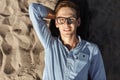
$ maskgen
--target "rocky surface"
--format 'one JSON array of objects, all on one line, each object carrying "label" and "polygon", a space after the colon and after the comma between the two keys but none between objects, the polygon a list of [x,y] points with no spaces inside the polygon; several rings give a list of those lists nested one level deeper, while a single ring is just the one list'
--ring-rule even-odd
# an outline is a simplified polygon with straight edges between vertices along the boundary
[{"label": "rocky surface", "polygon": [[[56,1],[38,0],[0,0],[0,80],[41,80],[42,78],[42,74],[44,66],[44,50],[34,31],[29,18],[28,11],[28,5],[33,2],[43,3],[43,4],[48,6],[49,7],[54,8],[55,2]],[[50,5],[51,3],[51,7]]]},{"label": "rocky surface", "polygon": [[[28,15],[28,5],[32,2],[36,2],[41,3],[53,9],[57,1],[58,0],[0,0],[0,80],[42,80],[42,76],[44,65],[44,50],[42,46],[35,33]],[[120,68],[119,69],[120,63],[120,58],[119,60],[120,54],[120,35],[120,1],[118,0],[109,0],[105,1],[101,0],[88,0],[89,9],[91,14],[90,19],[89,31],[89,35],[88,40],[98,44],[102,52],[102,54],[106,70],[108,80],[119,80]]]}]

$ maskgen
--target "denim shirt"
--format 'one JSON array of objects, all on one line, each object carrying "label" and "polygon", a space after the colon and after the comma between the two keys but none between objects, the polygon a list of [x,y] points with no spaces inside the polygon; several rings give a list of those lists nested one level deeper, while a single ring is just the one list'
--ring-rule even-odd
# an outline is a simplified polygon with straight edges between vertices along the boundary
[{"label": "denim shirt", "polygon": [[31,20],[38,37],[42,44],[45,50],[45,66],[43,74],[43,80],[88,80],[88,74],[90,75],[91,79],[92,80],[106,80],[106,76],[104,68],[104,66],[101,54],[99,48],[94,44],[81,39],[80,36],[78,36],[79,40],[79,42],[76,47],[71,50],[68,50],[62,43],[60,39],[52,36],[50,31],[46,23],[43,18],[45,18],[46,17],[48,13],[47,9],[43,5],[35,3],[31,3],[29,7],[29,12],[30,18]]}]

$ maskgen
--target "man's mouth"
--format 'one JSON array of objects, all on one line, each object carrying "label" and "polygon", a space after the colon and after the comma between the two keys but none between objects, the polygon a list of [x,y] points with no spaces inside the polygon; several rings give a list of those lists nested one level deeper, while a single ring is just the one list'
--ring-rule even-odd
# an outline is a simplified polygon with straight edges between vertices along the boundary
[{"label": "man's mouth", "polygon": [[69,29],[64,29],[63,31],[67,32],[71,30]]}]

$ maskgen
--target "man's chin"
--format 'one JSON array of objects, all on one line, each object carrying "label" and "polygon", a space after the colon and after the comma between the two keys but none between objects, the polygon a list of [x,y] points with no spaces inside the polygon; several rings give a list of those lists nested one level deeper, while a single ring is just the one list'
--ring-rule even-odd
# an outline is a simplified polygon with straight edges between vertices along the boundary
[{"label": "man's chin", "polygon": [[71,33],[67,33],[69,32],[65,33],[62,33],[62,35],[67,36],[71,36],[73,34]]}]

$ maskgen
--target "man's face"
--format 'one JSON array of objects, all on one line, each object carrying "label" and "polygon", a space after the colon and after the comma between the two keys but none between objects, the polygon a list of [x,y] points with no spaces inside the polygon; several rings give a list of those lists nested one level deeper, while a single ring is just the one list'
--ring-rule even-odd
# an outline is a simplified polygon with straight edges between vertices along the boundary
[{"label": "man's face", "polygon": [[80,26],[80,18],[77,18],[76,13],[77,12],[73,9],[68,7],[64,7],[62,8],[57,12],[55,22],[57,28],[59,28],[60,34],[63,35],[76,35],[76,31],[78,26]]}]

